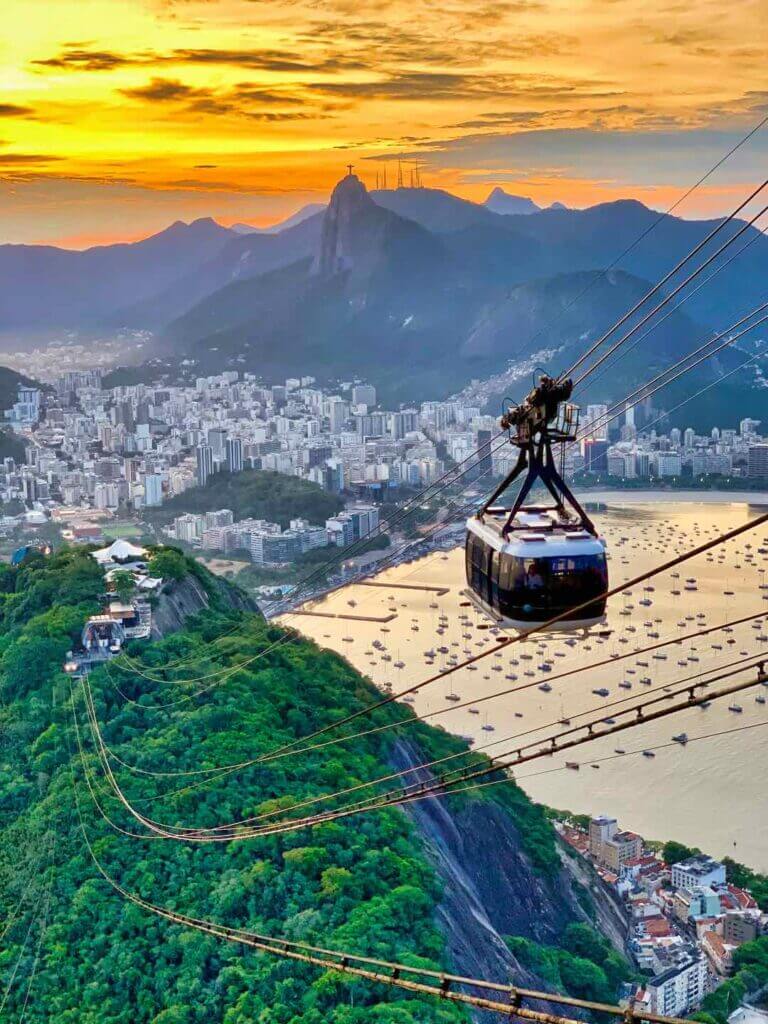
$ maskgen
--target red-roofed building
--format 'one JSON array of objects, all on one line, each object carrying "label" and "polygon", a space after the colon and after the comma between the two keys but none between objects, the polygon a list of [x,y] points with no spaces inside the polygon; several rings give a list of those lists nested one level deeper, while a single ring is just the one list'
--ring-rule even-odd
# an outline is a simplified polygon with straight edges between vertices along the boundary
[{"label": "red-roofed building", "polygon": [[642,925],[646,934],[649,938],[656,939],[666,937],[672,934],[672,930],[669,920],[663,916],[659,915],[658,917],[653,917],[647,918],[642,921]]},{"label": "red-roofed building", "polygon": [[709,931],[704,934],[701,941],[701,945],[716,972],[722,976],[729,974],[732,968],[732,954],[734,947],[725,943],[720,935],[713,931]]},{"label": "red-roofed building", "polygon": [[754,898],[746,891],[737,887],[729,882],[726,887],[728,891],[735,899],[738,905],[738,909],[746,910],[758,909],[758,906]]}]

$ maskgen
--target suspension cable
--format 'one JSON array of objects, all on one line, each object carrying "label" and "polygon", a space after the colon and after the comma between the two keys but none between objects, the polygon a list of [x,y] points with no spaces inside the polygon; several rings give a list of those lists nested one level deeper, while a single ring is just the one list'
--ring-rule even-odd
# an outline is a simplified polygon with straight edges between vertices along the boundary
[{"label": "suspension cable", "polygon": [[768,186],[768,179],[766,179],[724,219],[720,221],[700,242],[654,285],[645,294],[640,300],[593,343],[587,351],[581,356],[565,371],[558,376],[559,380],[569,377],[596,351],[601,347],[608,338],[612,334],[625,323],[684,266],[695,256],[758,195]]},{"label": "suspension cable", "polygon": [[595,384],[613,367],[635,349],[655,330],[712,280],[735,261],[760,238],[765,238],[768,229],[764,228],[755,232],[751,238],[732,255],[716,268],[668,310],[654,323],[613,359],[604,364],[590,380],[590,386],[594,388]]},{"label": "suspension cable", "polygon": [[[528,690],[540,685],[539,679],[442,708],[346,735],[305,748],[266,758],[266,762],[294,754],[301,754],[391,730],[405,728],[451,712]],[[724,629],[765,618],[768,612],[760,611],[739,618],[703,628],[649,645],[618,654],[549,676],[546,682],[551,683],[590,671],[671,646],[680,645],[685,641],[699,638]],[[173,778],[230,773],[246,769],[260,762],[259,757],[211,768],[160,772],[139,768],[121,759],[109,746],[105,744],[108,754],[114,761],[135,774],[157,778]],[[205,780],[218,781],[218,777]]]},{"label": "suspension cable", "polygon": [[[761,657],[759,663],[747,668],[758,668],[757,678],[734,684],[700,697],[695,696],[696,684],[687,686],[681,691],[688,694],[686,701],[673,706],[668,704],[668,695],[646,700],[641,705],[626,710],[636,713],[635,720],[613,724],[596,733],[593,728],[605,725],[605,715],[566,732],[561,732],[547,739],[536,741],[550,744],[525,754],[530,745],[514,748],[514,757],[511,761],[495,760],[488,766],[470,766],[447,774],[463,773],[457,778],[438,777],[438,781],[430,785],[419,783],[319,814],[297,819],[288,819],[270,826],[246,828],[237,823],[213,828],[189,828],[162,824],[141,814],[126,798],[112,772],[108,758],[100,745],[100,736],[96,725],[94,736],[104,772],[118,799],[134,818],[153,832],[185,841],[202,843],[221,842],[289,832],[365,812],[403,804],[435,794],[448,795],[455,784],[470,781],[501,770],[578,746],[735,693],[763,682],[768,678],[763,671],[765,657]],[[87,708],[93,725],[93,709],[87,691],[84,687]],[[658,703],[666,703],[665,707],[649,713],[644,709]],[[588,729],[587,736],[566,738],[583,729]],[[720,678],[746,671],[744,667]]]},{"label": "suspension cable", "polygon": [[766,205],[737,231],[734,235],[725,242],[690,274],[660,301],[653,309],[648,312],[621,337],[605,350],[593,364],[586,369],[573,383],[574,389],[588,377],[607,359],[620,348],[642,327],[670,302],[692,281],[700,274],[758,220],[768,211],[768,205]]},{"label": "suspension cable", "polygon": [[[685,1024],[682,1020],[636,1010],[581,1000],[565,995],[545,993],[509,985],[461,976],[403,963],[391,962],[272,937],[203,920],[159,906],[124,888],[107,872],[96,855],[87,833],[76,789],[75,796],[83,838],[93,863],[104,880],[127,901],[171,922],[251,947],[272,955],[298,961],[411,991],[497,1012],[503,1012],[542,1024],[579,1024],[569,1018],[533,1010],[519,1005],[522,1000],[538,1000],[602,1012],[621,1017],[631,1023],[647,1021],[651,1024]],[[508,1001],[504,1002],[457,991],[452,986],[468,987],[494,993],[504,993]],[[403,975],[430,980],[439,984],[412,981]]]},{"label": "suspension cable", "polygon": [[[561,724],[570,725],[572,720],[596,714],[595,709],[591,708],[551,722],[539,725],[505,737],[495,739],[478,747],[459,751],[354,785],[343,790],[308,798],[287,808],[279,808],[220,826],[210,827],[211,832],[260,821],[273,817],[287,810],[294,811],[316,803],[323,802],[383,783],[399,779],[419,771],[430,770],[439,765],[462,758],[468,757],[510,741],[533,735]],[[699,672],[644,691],[641,697],[642,707],[654,702],[648,700],[649,695],[664,692],[660,700],[667,700],[676,694],[684,692],[690,693],[759,665],[765,656],[756,654],[754,664],[743,658],[708,670],[705,675],[716,673],[712,678],[704,680]],[[638,693],[602,705],[600,723],[605,722],[604,712],[638,699]],[[580,725],[557,732],[559,737],[566,736],[587,726]],[[524,749],[542,741],[540,737],[517,749]],[[621,715],[638,709],[634,706],[615,712]],[[214,779],[206,779],[197,786],[222,778],[218,776]],[[184,793],[196,787],[190,786],[173,795]],[[463,771],[472,766],[466,765],[459,770]],[[672,687],[683,687],[678,692]],[[486,762],[477,760],[478,765]],[[728,673],[724,669],[734,669]]]}]

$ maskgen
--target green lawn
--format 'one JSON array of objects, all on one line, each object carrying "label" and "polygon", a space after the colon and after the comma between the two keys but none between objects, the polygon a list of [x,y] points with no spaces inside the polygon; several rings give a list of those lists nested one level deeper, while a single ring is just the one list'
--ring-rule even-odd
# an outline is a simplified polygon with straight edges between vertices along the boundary
[{"label": "green lawn", "polygon": [[116,523],[105,527],[102,531],[105,538],[112,540],[120,538],[140,536],[143,532],[139,527],[132,523]]}]

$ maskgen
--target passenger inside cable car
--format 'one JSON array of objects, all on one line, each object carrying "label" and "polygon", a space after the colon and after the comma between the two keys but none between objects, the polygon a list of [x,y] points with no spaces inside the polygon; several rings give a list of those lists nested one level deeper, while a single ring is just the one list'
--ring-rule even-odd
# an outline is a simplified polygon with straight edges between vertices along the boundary
[{"label": "passenger inside cable car", "polygon": [[564,621],[597,619],[604,614],[605,601],[601,596],[607,588],[608,575],[605,554],[601,552],[530,558],[496,550],[470,531],[467,536],[466,553],[467,580],[473,592],[503,619],[528,623],[545,621],[594,598],[594,603],[572,614],[564,614]]}]

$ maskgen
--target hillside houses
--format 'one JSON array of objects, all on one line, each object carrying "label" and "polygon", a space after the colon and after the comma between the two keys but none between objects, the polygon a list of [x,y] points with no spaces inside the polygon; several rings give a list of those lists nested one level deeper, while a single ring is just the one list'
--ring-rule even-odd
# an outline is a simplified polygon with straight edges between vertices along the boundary
[{"label": "hillside houses", "polygon": [[646,979],[633,993],[633,1002],[639,1007],[665,1015],[681,1015],[695,1011],[707,993],[731,973],[734,949],[768,931],[768,917],[762,914],[751,894],[727,881],[725,865],[709,857],[697,856],[669,865],[635,833],[620,830],[617,820],[604,815],[592,818],[587,831],[570,823],[558,823],[559,834],[568,846],[589,861],[604,885],[621,899],[626,925],[626,950]]}]

